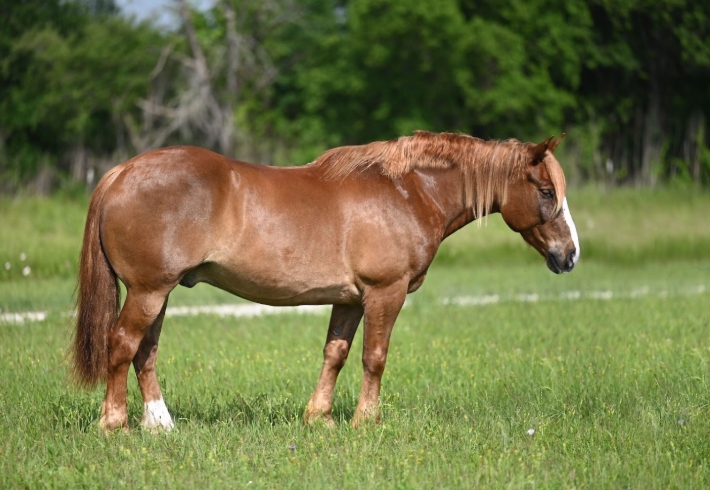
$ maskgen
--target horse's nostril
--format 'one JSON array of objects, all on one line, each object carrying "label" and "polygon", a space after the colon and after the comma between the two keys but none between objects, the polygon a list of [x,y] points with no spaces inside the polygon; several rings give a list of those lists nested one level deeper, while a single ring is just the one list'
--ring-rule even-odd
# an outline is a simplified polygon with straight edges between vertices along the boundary
[{"label": "horse's nostril", "polygon": [[575,264],[574,260],[576,256],[576,248],[573,248],[569,253],[566,259],[566,264],[567,268],[571,269],[574,265]]}]

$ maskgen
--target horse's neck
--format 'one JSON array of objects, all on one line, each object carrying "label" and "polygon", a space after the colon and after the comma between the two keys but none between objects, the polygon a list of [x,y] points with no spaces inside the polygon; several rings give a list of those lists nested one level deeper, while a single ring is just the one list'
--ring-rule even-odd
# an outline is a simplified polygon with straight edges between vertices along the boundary
[{"label": "horse's neck", "polygon": [[466,224],[473,220],[473,212],[465,207],[463,184],[458,169],[449,169],[420,168],[413,171],[419,181],[423,191],[429,198],[433,204],[432,208],[443,234],[442,239],[459,229]]},{"label": "horse's neck", "polygon": [[[459,169],[454,167],[446,169],[418,169],[414,172],[418,175],[423,189],[437,207],[444,238],[477,219],[473,209],[465,204],[465,197],[463,177]],[[499,212],[498,199],[496,198],[490,213]]]}]

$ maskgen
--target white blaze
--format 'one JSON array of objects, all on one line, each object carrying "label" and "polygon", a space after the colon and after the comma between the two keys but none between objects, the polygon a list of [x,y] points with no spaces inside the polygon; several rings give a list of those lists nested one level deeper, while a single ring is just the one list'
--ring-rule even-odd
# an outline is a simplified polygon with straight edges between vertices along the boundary
[{"label": "white blaze", "polygon": [[151,401],[144,404],[144,413],[142,418],[141,425],[145,428],[151,429],[156,428],[161,428],[168,431],[174,428],[174,424],[162,397],[160,399]]},{"label": "white blaze", "polygon": [[566,197],[564,198],[562,210],[563,212],[563,217],[565,221],[569,228],[572,239],[574,243],[576,252],[573,258],[573,263],[576,265],[580,257],[580,246],[576,229],[576,227],[569,211]]}]

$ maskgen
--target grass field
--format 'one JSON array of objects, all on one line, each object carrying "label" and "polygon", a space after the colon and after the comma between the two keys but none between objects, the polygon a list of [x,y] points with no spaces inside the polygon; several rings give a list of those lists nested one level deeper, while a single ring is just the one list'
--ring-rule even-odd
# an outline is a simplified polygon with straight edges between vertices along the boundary
[{"label": "grass field", "polygon": [[[569,200],[580,234],[583,258],[574,273],[558,277],[548,272],[541,258],[494,216],[485,227],[470,226],[447,241],[421,290],[411,296],[395,327],[382,393],[383,424],[354,430],[349,427],[360,389],[360,334],[335,391],[335,429],[302,427],[300,417],[319,372],[328,314],[288,314],[241,318],[207,315],[166,319],[158,369],[166,402],[177,423],[174,432],[157,435],[138,430],[105,438],[95,425],[103,392],[82,392],[69,386],[64,356],[71,331],[69,312],[86,199],[0,199],[0,312],[46,311],[44,322],[0,322],[0,488],[136,488],[704,488],[710,485],[710,202],[710,193],[684,190],[642,191],[571,190]],[[192,290],[178,289],[171,297],[171,305],[202,305],[241,301],[205,285]],[[131,374],[128,412],[133,428],[138,426],[142,410],[139,392]]]}]

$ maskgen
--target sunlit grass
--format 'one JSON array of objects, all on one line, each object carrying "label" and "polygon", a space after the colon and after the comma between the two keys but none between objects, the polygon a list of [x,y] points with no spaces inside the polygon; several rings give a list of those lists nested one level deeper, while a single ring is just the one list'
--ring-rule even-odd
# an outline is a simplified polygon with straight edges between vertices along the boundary
[{"label": "sunlit grass", "polygon": [[[99,436],[96,426],[102,391],[81,392],[68,388],[63,359],[67,327],[60,317],[29,326],[2,325],[3,390],[0,394],[0,486],[90,486],[204,487],[227,486],[318,488],[389,488],[562,487],[700,488],[709,482],[707,459],[710,438],[708,385],[710,350],[708,295],[668,298],[647,297],[630,300],[516,303],[471,307],[445,306],[423,301],[404,310],[394,332],[382,397],[384,421],[381,426],[352,431],[346,423],[352,415],[359,391],[361,335],[356,338],[354,352],[339,381],[334,408],[336,430],[303,428],[299,419],[317,377],[327,317],[322,315],[292,315],[243,319],[207,317],[169,319],[164,329],[159,368],[165,399],[178,424],[172,434],[154,436],[136,429],[130,435]],[[134,428],[141,417],[140,397],[131,373],[129,415]]]},{"label": "sunlit grass", "polygon": [[[82,199],[63,197],[46,198],[36,197],[26,197],[10,198],[0,196],[0,281],[46,278],[74,278],[77,269],[84,222],[88,205],[88,197]],[[26,267],[30,267],[30,273],[23,276],[22,271]]]}]

